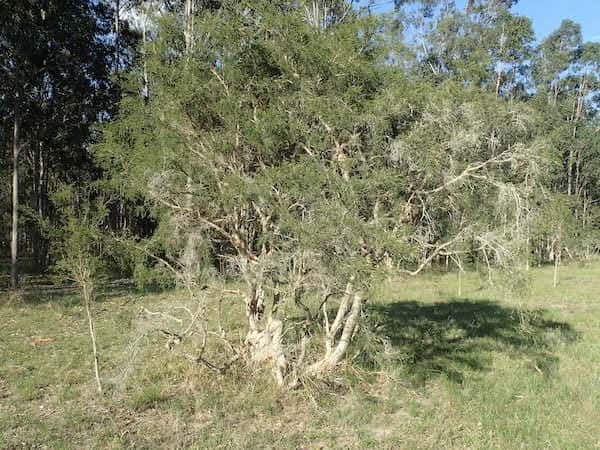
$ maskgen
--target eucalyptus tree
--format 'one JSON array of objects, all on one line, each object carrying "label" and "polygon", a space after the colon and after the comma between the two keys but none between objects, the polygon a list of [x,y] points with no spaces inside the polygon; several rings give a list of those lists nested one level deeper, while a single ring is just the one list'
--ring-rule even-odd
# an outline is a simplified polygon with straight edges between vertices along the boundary
[{"label": "eucalyptus tree", "polygon": [[568,70],[575,62],[579,53],[582,42],[581,26],[570,20],[566,19],[561,24],[559,28],[543,40],[537,49],[538,53],[534,66],[534,76],[536,80],[536,86],[538,90],[547,93],[549,103],[556,105],[557,100],[563,86],[563,77]]},{"label": "eucalyptus tree", "polygon": [[438,7],[435,14],[428,20],[424,20],[419,16],[420,30],[415,34],[420,37],[413,44],[422,73],[430,72],[434,79],[442,79],[453,78],[496,93],[498,95],[511,92],[525,76],[526,62],[530,57],[534,35],[530,19],[510,13],[510,3],[489,0],[475,3],[464,11],[457,8],[454,2],[442,2],[442,7]]},{"label": "eucalyptus tree", "polygon": [[11,287],[16,288],[18,284],[18,220],[19,206],[18,202],[19,174],[19,155],[21,148],[21,127],[23,104],[25,97],[21,84],[31,82],[32,69],[28,65],[33,52],[31,39],[25,39],[25,33],[35,36],[36,30],[28,16],[17,12],[24,12],[26,6],[10,5],[6,4],[1,7],[0,25],[3,31],[0,37],[0,52],[2,73],[1,94],[4,102],[10,105],[10,111],[5,112],[5,124],[10,123],[10,129],[4,128],[5,143],[10,145],[9,153],[12,167],[11,188],[11,202],[12,206],[10,250],[11,254]]},{"label": "eucalyptus tree", "polygon": [[590,219],[595,213],[597,193],[597,173],[596,164],[599,142],[595,124],[598,109],[597,101],[600,84],[600,53],[598,44],[583,42],[579,25],[569,20],[564,20],[559,28],[542,41],[537,50],[533,70],[538,108],[546,115],[540,125],[552,138],[557,156],[561,158],[563,169],[553,186],[556,191],[576,198],[569,205],[578,225],[570,229],[586,249],[590,247],[590,240],[582,236],[593,236],[593,223]]}]

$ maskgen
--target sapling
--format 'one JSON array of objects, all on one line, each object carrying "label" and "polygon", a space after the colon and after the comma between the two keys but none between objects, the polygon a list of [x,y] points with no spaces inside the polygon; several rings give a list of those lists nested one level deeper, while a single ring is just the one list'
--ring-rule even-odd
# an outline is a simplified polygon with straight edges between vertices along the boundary
[{"label": "sapling", "polygon": [[89,334],[91,342],[95,380],[99,394],[103,392],[99,369],[99,360],[93,313],[93,305],[95,301],[95,291],[101,265],[100,257],[102,246],[93,226],[85,220],[69,218],[64,230],[65,235],[60,252],[61,256],[56,265],[58,271],[64,279],[74,283],[78,288],[85,307]]}]

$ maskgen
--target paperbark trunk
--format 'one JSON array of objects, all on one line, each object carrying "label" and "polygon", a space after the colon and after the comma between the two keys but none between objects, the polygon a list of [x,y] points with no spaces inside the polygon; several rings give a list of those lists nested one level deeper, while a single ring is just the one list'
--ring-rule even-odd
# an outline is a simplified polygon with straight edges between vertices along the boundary
[{"label": "paperbark trunk", "polygon": [[[345,294],[339,307],[333,323],[329,326],[325,308],[324,310],[325,330],[325,345],[326,347],[325,356],[320,360],[308,367],[306,374],[313,376],[318,376],[332,370],[342,362],[346,355],[352,338],[358,327],[361,312],[365,301],[365,297],[362,292],[358,292],[354,290],[353,279],[347,285]],[[341,335],[336,345],[335,340],[340,329]]]}]

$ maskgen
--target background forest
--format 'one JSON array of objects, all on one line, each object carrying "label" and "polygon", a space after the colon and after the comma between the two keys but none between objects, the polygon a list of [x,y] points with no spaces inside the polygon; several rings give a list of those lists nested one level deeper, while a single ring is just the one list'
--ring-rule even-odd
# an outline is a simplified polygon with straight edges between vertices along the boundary
[{"label": "background forest", "polygon": [[[92,349],[74,347],[82,366],[91,360],[97,402],[123,395],[125,379],[135,373],[132,355],[147,352],[174,360],[168,376],[207,380],[224,410],[233,406],[224,390],[252,384],[252,399],[331,411],[322,399],[355,385],[399,387],[391,378],[429,384],[433,372],[464,386],[465,372],[480,369],[477,355],[509,347],[532,363],[527,368],[547,379],[557,368],[551,345],[584,345],[571,325],[544,317],[542,296],[564,299],[560,286],[577,295],[577,264],[583,287],[600,251],[600,42],[584,42],[580,25],[565,19],[553,33],[536,40],[530,19],[512,12],[516,0],[432,0],[394,1],[392,11],[375,14],[381,3],[338,0],[0,0],[0,266],[7,299],[3,314],[14,327],[17,307],[43,336],[46,319],[36,311],[41,298],[83,306],[81,322]],[[377,427],[351,441],[309,439],[334,447],[397,446],[420,447],[418,440],[386,441]],[[433,440],[422,447],[503,448],[510,431],[469,441]],[[154,407],[171,396],[159,387],[133,395],[134,411]],[[553,437],[552,446],[567,442],[598,446],[591,427]],[[147,445],[114,431],[82,446]],[[161,433],[157,446],[186,447],[199,444],[184,433],[176,444]],[[238,447],[248,434],[226,439],[222,419],[218,445]],[[125,315],[121,296],[149,295]],[[9,364],[0,373],[0,381],[23,377]],[[594,347],[579,365],[593,364],[598,336],[585,343]],[[7,346],[6,361],[23,359],[23,350]],[[131,364],[120,363],[117,348],[125,349]],[[303,437],[285,443],[291,447],[306,445]],[[403,368],[401,374],[389,372],[391,361]],[[6,441],[15,447],[22,437],[16,433]],[[581,391],[591,393],[591,372]],[[426,429],[444,429],[443,423],[428,423]],[[514,384],[530,378],[529,373],[515,376]],[[211,408],[198,399],[194,410]],[[190,365],[202,375],[181,372]],[[392,299],[406,291],[414,298]],[[47,369],[46,377],[57,376],[57,369]]]}]

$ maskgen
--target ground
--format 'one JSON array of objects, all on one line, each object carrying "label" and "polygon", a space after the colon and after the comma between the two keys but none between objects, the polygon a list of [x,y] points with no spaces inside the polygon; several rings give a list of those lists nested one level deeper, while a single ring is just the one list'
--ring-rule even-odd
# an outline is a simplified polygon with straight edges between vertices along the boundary
[{"label": "ground", "polygon": [[532,269],[530,288],[517,294],[502,289],[500,280],[490,287],[486,278],[472,272],[463,276],[459,297],[457,274],[434,274],[382,283],[371,298],[365,314],[365,327],[354,343],[351,363],[325,383],[307,380],[303,388],[285,392],[273,386],[267,376],[249,377],[246,369],[235,369],[226,376],[215,375],[165,349],[164,338],[156,333],[144,336],[140,309],[155,310],[178,301],[181,293],[146,294],[111,287],[96,305],[97,330],[105,394],[101,397],[95,392],[84,308],[72,292],[33,290],[10,302],[6,293],[0,315],[0,448],[116,448],[284,448],[529,449],[600,449],[600,262],[584,265],[575,263],[562,269],[560,286],[552,289],[552,268]]}]

